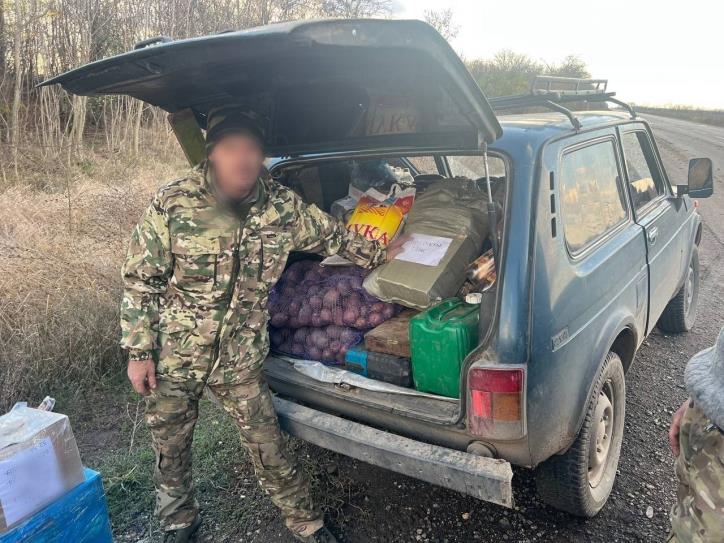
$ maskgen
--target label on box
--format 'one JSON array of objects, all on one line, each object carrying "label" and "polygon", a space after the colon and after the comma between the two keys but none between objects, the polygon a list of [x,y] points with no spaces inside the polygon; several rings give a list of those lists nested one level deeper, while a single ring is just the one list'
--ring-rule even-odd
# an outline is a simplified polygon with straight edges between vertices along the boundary
[{"label": "label on box", "polygon": [[408,241],[403,245],[402,250],[394,259],[430,266],[436,266],[441,262],[453,240],[449,238],[418,233],[412,233]]},{"label": "label on box", "polygon": [[57,498],[64,491],[60,467],[50,437],[46,437],[36,443],[31,447],[24,449],[4,460],[0,461],[0,503],[5,519],[6,524],[10,526],[23,519],[34,512],[40,507]]}]

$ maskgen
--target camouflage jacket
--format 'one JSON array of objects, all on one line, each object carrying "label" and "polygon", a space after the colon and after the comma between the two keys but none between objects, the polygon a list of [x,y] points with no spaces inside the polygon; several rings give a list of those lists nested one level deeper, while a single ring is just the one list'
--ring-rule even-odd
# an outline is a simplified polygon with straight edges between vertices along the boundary
[{"label": "camouflage jacket", "polygon": [[692,401],[683,415],[679,434],[680,440],[680,453],[676,462],[676,473],[679,480],[676,503],[671,512],[672,536],[670,540],[679,543],[718,543],[724,541],[724,432],[712,423]]},{"label": "camouflage jacket", "polygon": [[[374,267],[383,262],[386,253],[379,245],[347,231],[343,224],[313,205],[308,205],[293,191],[269,179],[262,179],[264,198],[252,207],[243,221],[219,204],[205,174],[195,169],[189,176],[172,182],[158,192],[133,232],[122,274],[124,288],[121,306],[122,347],[128,350],[130,359],[143,359],[158,353],[158,334],[193,329],[195,346],[224,343],[231,337],[240,338],[241,343],[254,341],[259,351],[266,345],[267,302],[269,291],[283,272],[290,251],[312,252],[327,255],[339,254],[361,266]],[[240,349],[230,349],[230,356],[245,356],[243,344]]]}]

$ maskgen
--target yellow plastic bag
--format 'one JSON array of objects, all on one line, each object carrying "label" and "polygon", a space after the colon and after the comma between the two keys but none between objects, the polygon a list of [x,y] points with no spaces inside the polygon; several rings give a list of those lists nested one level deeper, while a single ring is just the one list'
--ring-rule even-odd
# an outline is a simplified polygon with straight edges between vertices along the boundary
[{"label": "yellow plastic bag", "polygon": [[377,241],[385,246],[394,238],[414,200],[414,189],[408,189],[397,192],[393,191],[389,197],[374,189],[369,189],[359,200],[352,215],[347,223],[347,229],[368,239]]}]

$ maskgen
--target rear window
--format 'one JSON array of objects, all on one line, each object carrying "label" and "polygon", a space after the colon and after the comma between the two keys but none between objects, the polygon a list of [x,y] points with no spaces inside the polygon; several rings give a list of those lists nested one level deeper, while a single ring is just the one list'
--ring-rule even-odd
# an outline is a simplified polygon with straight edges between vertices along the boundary
[{"label": "rear window", "polygon": [[[484,156],[480,155],[453,155],[447,157],[448,164],[451,174],[455,177],[466,177],[472,179],[477,179],[485,176],[485,169]],[[496,156],[488,155],[488,163],[489,175],[492,177],[505,177],[505,164],[502,158]]]},{"label": "rear window", "polygon": [[562,159],[560,175],[560,198],[565,238],[570,250],[574,254],[578,253],[627,219],[627,211],[620,173],[613,140],[605,140],[566,152]]}]

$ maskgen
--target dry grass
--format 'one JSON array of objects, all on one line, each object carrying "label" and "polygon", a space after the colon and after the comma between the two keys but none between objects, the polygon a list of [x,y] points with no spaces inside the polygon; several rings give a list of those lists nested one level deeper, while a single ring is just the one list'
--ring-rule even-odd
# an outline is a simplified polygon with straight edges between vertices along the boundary
[{"label": "dry grass", "polygon": [[[174,177],[185,167],[180,151],[149,134],[149,140],[157,144],[145,148],[141,156],[103,155],[87,149],[74,155],[72,162],[49,161],[27,149],[20,164],[20,174],[13,183],[0,184],[0,412],[21,398],[35,401],[47,394],[68,393],[69,389],[81,393],[84,384],[98,380],[122,363],[122,355],[118,347],[118,305],[120,290],[120,268],[130,230],[138,219],[157,185]],[[7,165],[8,149],[0,149],[0,162]]]}]

